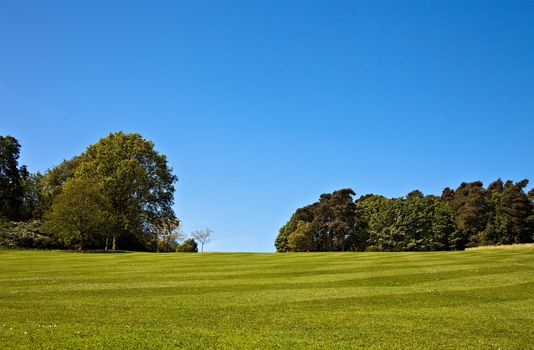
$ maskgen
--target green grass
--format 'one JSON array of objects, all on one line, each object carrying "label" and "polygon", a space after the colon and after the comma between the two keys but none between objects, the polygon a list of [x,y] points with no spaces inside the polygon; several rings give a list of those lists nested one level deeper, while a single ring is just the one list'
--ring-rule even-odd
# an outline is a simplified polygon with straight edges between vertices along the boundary
[{"label": "green grass", "polygon": [[130,348],[267,349],[274,348],[331,349],[529,349],[534,347],[534,247],[520,247],[515,249],[420,253],[325,253],[257,254],[234,253],[174,254],[131,253],[119,254],[91,254],[49,251],[0,251],[0,349],[30,348],[95,348],[118,349]]}]

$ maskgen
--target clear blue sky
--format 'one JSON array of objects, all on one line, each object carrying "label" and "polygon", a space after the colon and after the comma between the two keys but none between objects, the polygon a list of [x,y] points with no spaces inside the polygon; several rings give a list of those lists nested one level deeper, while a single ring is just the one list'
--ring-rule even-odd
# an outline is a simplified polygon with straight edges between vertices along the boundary
[{"label": "clear blue sky", "polygon": [[498,177],[517,180],[534,177],[534,0],[487,1],[152,1],[0,1],[0,134],[13,134],[23,144],[21,161],[33,171],[42,171],[83,151],[86,146],[114,131],[138,132],[155,142],[157,150],[166,154],[178,177],[175,208],[186,232],[207,227],[214,229],[214,241],[205,248],[211,251],[272,251],[276,233],[296,208],[312,202],[322,193],[350,186],[360,195],[368,192],[398,197],[415,188],[438,195],[445,186],[455,187],[462,181],[482,180],[485,184]]}]

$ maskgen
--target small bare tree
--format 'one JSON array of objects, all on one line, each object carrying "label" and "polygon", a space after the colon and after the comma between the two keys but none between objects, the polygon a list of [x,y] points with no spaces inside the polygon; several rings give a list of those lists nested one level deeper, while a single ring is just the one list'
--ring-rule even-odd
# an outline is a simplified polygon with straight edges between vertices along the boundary
[{"label": "small bare tree", "polygon": [[204,230],[199,230],[193,231],[190,236],[201,244],[201,252],[203,252],[203,246],[211,241],[211,237],[210,236],[212,232],[213,234],[213,230],[207,228]]}]

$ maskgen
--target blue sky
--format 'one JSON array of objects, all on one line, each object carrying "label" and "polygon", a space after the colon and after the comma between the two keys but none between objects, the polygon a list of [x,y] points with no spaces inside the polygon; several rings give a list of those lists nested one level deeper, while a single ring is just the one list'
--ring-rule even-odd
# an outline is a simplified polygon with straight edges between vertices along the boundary
[{"label": "blue sky", "polygon": [[461,181],[534,178],[534,0],[490,1],[31,1],[0,1],[0,134],[13,134],[22,144],[21,161],[33,171],[42,171],[82,152],[89,145],[113,131],[137,132],[155,142],[157,150],[166,154],[180,180],[177,186],[175,209],[187,232],[208,227],[214,229],[213,242],[206,246],[206,251],[274,251],[273,241],[278,231],[296,208],[312,202],[322,193],[350,186],[360,195],[368,192],[397,197],[417,188],[426,193],[439,194],[444,186],[456,187]]}]

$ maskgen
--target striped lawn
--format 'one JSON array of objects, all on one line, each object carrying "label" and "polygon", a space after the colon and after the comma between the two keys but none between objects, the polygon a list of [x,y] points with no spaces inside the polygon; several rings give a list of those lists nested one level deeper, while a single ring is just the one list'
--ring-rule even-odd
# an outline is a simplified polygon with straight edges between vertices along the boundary
[{"label": "striped lawn", "polygon": [[272,348],[303,349],[430,349],[534,349],[534,246],[511,249],[477,250],[462,252],[396,253],[319,253],[263,254],[242,253],[166,254],[143,253],[97,254],[50,251],[0,251],[0,349],[125,348],[268,349]]}]

